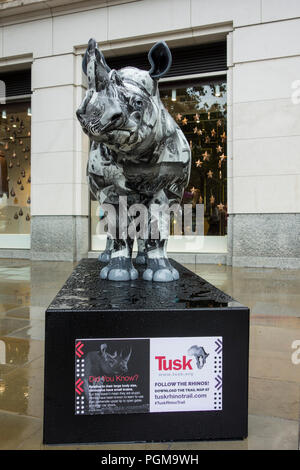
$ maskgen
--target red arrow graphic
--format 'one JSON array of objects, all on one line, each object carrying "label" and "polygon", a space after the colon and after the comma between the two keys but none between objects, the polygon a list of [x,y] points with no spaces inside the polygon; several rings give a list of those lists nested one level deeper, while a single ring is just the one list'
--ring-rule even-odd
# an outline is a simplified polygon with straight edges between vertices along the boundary
[{"label": "red arrow graphic", "polygon": [[76,344],[75,351],[76,355],[80,358],[84,355],[84,351],[83,353],[82,349],[84,346],[84,344],[80,341]]},{"label": "red arrow graphic", "polygon": [[80,377],[76,382],[75,385],[75,390],[78,395],[81,395],[83,392],[82,386],[84,382],[83,381]]}]

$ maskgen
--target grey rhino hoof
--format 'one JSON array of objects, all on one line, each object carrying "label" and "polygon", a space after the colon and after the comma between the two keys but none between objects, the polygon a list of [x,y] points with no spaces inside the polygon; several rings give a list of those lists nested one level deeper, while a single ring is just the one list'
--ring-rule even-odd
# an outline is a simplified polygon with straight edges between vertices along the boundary
[{"label": "grey rhino hoof", "polygon": [[158,269],[154,271],[150,268],[149,268],[144,271],[143,275],[143,279],[147,281],[162,282],[170,282],[179,279],[179,275],[178,271],[174,268],[164,268]]},{"label": "grey rhino hoof", "polygon": [[146,264],[146,256],[143,254],[138,254],[135,259],[135,263],[139,265],[143,265]]},{"label": "grey rhino hoof", "polygon": [[121,257],[115,257],[111,258],[108,265],[101,269],[100,274],[100,278],[109,280],[114,281],[128,281],[137,279],[138,275],[137,270],[133,267],[131,259],[125,257],[119,256]]},{"label": "grey rhino hoof", "polygon": [[111,256],[110,252],[105,251],[99,255],[98,260],[101,262],[109,262],[111,257]]}]

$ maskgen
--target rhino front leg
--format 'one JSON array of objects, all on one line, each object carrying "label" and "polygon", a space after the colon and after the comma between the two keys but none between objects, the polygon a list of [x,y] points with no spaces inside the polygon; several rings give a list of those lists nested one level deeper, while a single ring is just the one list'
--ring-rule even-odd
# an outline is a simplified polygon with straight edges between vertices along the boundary
[{"label": "rhino front leg", "polygon": [[167,239],[162,240],[149,240],[146,242],[147,262],[147,267],[143,274],[143,279],[147,281],[162,282],[170,282],[179,279],[179,274],[177,270],[171,265],[167,257],[166,251],[167,245]]},{"label": "rhino front leg", "polygon": [[[164,191],[161,189],[149,203],[149,209],[150,213],[149,222],[149,239],[145,242],[146,260],[146,269],[143,274],[143,279],[148,281],[161,282],[170,282],[179,279],[179,273],[170,263],[167,256],[167,245],[169,233],[170,220],[169,213],[169,201]],[[155,207],[151,205],[155,203]]]},{"label": "rhino front leg", "polygon": [[137,279],[138,275],[137,270],[133,266],[131,257],[132,253],[132,248],[133,244],[132,240],[128,239],[114,239],[113,242],[113,248],[111,253],[111,257],[108,265],[103,268],[100,272],[100,278],[115,281],[126,281],[133,280]]}]

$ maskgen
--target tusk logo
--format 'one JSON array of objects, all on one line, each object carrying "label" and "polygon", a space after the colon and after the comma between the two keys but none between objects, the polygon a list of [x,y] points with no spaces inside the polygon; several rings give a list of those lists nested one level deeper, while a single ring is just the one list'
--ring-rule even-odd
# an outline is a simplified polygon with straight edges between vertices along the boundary
[{"label": "tusk logo", "polygon": [[[163,371],[172,370],[193,370],[192,359],[187,360],[187,356],[183,355],[181,359],[167,359],[166,356],[155,356],[155,360],[157,360],[158,370],[160,371],[165,370]],[[202,346],[192,345],[188,350],[188,356],[194,356],[196,363],[198,369],[202,369],[206,362],[206,360],[209,354],[205,352],[204,348]]]},{"label": "tusk logo", "polygon": [[188,355],[193,356],[194,356],[196,360],[196,364],[198,369],[202,369],[206,362],[206,360],[209,355],[209,354],[205,352],[204,348],[202,346],[192,345],[188,350]]}]

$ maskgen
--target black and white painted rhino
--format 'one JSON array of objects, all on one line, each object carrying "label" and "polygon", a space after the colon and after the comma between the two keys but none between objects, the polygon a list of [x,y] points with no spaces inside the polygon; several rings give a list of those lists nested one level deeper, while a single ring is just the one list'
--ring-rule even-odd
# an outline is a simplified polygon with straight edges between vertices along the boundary
[{"label": "black and white painted rhino", "polygon": [[[177,124],[169,114],[161,102],[158,89],[158,79],[166,74],[171,65],[171,54],[166,42],[159,42],[152,47],[148,55],[151,69],[147,71],[131,67],[122,68],[118,71],[110,69],[105,60],[94,39],[90,39],[83,61],[83,69],[88,78],[88,91],[76,115],[85,133],[89,136],[91,144],[87,171],[90,189],[100,204],[112,204],[116,209],[117,217],[120,198],[126,196],[126,204],[144,204],[147,208],[154,204],[168,207],[181,201],[184,189],[188,183],[190,174],[190,150],[187,140]],[[138,239],[138,254],[135,262],[146,265],[143,275],[144,280],[166,282],[178,279],[179,275],[167,259],[166,249],[169,227],[169,217],[163,215],[159,223],[159,236],[154,240],[149,231],[148,239]],[[115,235],[108,233],[106,249],[100,259],[109,263],[100,271],[100,278],[105,279],[123,281],[137,279],[138,273],[131,261],[133,241],[116,221],[117,229]],[[147,223],[154,223],[152,214]]]}]

